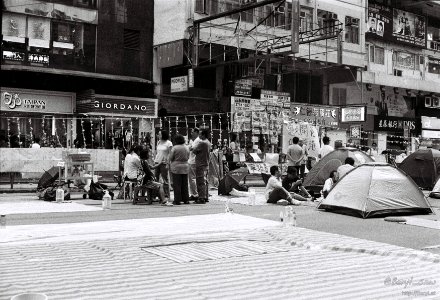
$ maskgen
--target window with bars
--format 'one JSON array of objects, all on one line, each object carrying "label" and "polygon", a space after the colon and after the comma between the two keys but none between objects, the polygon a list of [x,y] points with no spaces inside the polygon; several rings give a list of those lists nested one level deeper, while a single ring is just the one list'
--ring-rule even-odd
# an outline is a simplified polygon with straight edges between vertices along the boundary
[{"label": "window with bars", "polygon": [[195,11],[196,13],[207,14],[208,12],[207,10],[208,6],[207,4],[208,0],[196,0],[195,3]]},{"label": "window with bars", "polygon": [[123,42],[124,48],[134,49],[138,50],[140,47],[140,32],[139,30],[125,29],[124,30]]},{"label": "window with bars", "polygon": [[359,19],[350,17],[351,16],[346,16],[345,21],[345,42],[349,43],[358,44],[359,44]]}]

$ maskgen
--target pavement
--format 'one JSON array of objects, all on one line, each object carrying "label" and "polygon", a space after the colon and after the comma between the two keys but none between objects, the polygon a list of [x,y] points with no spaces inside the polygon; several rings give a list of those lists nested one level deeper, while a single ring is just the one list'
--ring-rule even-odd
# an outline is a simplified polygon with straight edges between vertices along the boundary
[{"label": "pavement", "polygon": [[[167,207],[156,205],[133,205],[122,200],[114,200],[111,210],[101,210],[101,201],[82,199],[81,195],[72,195],[75,206],[85,206],[85,210],[42,211],[35,214],[35,204],[44,203],[36,200],[35,194],[21,193],[17,194],[0,194],[0,208],[11,203],[29,203],[29,210],[7,215],[7,225],[0,232],[0,299],[9,299],[13,295],[25,292],[39,292],[47,294],[50,299],[316,299],[440,299],[440,235],[438,229],[391,222],[385,222],[383,218],[363,219],[319,211],[312,205],[295,206],[298,227],[284,226],[279,221],[279,212],[285,208],[274,205],[254,205],[232,204],[234,213],[225,213],[225,202],[212,200],[204,205],[195,204]],[[417,223],[436,222],[438,215],[411,216]],[[440,200],[429,199],[436,213],[440,208]],[[53,206],[67,206],[73,203],[49,203]]]}]

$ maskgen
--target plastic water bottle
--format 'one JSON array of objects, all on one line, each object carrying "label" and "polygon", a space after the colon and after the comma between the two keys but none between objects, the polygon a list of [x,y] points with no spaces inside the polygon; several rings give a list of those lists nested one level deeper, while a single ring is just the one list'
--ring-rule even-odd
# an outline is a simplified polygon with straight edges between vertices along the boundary
[{"label": "plastic water bottle", "polygon": [[233,209],[230,204],[230,200],[228,199],[225,205],[225,213],[233,214]]},{"label": "plastic water bottle", "polygon": [[297,217],[296,213],[292,208],[291,215],[292,213],[291,218],[291,226],[296,227],[297,225]]},{"label": "plastic water bottle", "polygon": [[112,203],[111,195],[110,195],[108,190],[105,190],[104,193],[105,193],[102,199],[102,205],[103,209],[111,209],[111,201]]},{"label": "plastic water bottle", "polygon": [[58,203],[62,203],[64,200],[64,189],[62,187],[58,187],[56,191],[56,202]]}]

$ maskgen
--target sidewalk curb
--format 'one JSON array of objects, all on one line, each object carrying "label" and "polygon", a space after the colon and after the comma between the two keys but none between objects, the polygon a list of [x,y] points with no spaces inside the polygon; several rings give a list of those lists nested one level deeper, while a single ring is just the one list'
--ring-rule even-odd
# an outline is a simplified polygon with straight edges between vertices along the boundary
[{"label": "sidewalk curb", "polygon": [[36,193],[36,189],[1,189],[0,192],[0,194],[5,194],[22,193]]}]

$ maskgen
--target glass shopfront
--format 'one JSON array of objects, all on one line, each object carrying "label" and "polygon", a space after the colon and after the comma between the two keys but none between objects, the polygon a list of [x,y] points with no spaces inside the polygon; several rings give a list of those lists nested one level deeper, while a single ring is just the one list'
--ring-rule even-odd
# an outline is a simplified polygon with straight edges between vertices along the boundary
[{"label": "glass shopfront", "polygon": [[75,94],[50,91],[19,89],[13,88],[2,87],[0,91],[1,95],[0,116],[1,114],[0,129],[0,136],[2,147],[21,148],[28,148],[37,136],[40,140],[41,147],[69,147],[71,143],[73,127],[73,116],[75,101]]}]

